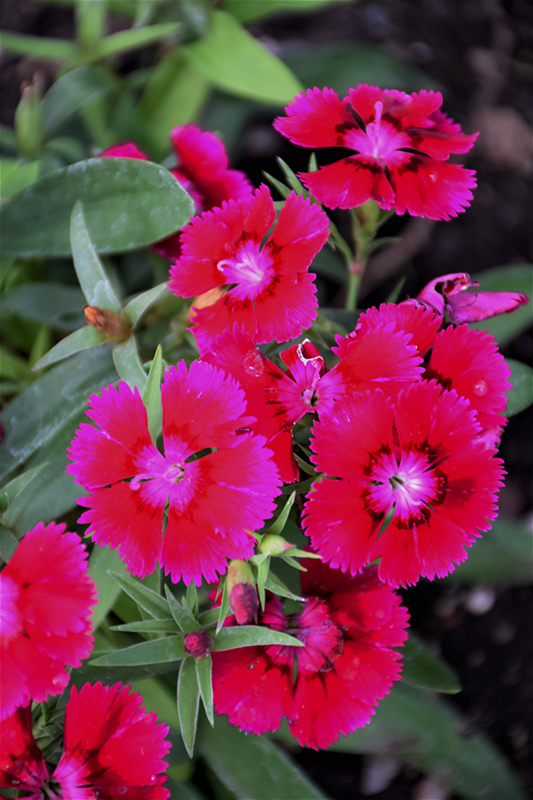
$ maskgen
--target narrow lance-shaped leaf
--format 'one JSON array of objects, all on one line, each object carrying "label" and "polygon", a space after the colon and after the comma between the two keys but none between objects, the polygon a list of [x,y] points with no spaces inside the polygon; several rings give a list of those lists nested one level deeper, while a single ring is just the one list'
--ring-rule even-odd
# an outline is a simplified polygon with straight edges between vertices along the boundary
[{"label": "narrow lance-shaped leaf", "polygon": [[144,665],[176,662],[184,658],[183,636],[168,636],[163,638],[143,642],[119,650],[115,650],[90,661],[91,666],[140,666]]},{"label": "narrow lance-shaped leaf", "polygon": [[186,595],[186,602],[189,609],[191,613],[195,616],[198,614],[198,598],[196,586],[193,581],[187,586]]},{"label": "narrow lance-shaped leaf", "polygon": [[151,437],[155,443],[161,429],[162,419],[161,384],[162,360],[162,348],[159,344],[154,355],[147,380],[142,395],[142,399],[147,411],[148,425]]},{"label": "narrow lance-shaped leaf", "polygon": [[89,559],[89,574],[97,586],[98,592],[98,604],[93,608],[92,619],[93,628],[96,629],[111,609],[121,591],[120,587],[112,576],[110,570],[124,577],[127,573],[127,567],[120,557],[118,552],[107,547],[94,546]]},{"label": "narrow lance-shaped leaf", "polygon": [[30,483],[37,474],[46,464],[41,464],[27,471],[15,478],[3,487],[0,491],[0,513],[5,511],[8,507],[15,499],[20,492]]},{"label": "narrow lance-shaped leaf", "polygon": [[177,633],[179,629],[174,619],[160,620],[148,619],[110,627],[111,630],[127,633]]},{"label": "narrow lance-shaped leaf", "polygon": [[56,345],[49,350],[32,368],[33,372],[37,371],[60,361],[68,357],[100,345],[106,342],[106,335],[90,325],[77,330],[63,339]]},{"label": "narrow lance-shaped leaf", "polygon": [[282,533],[295,500],[296,494],[294,491],[287,500],[281,512],[275,521],[265,533],[278,535]]},{"label": "narrow lance-shaped leaf", "polygon": [[140,318],[148,309],[152,305],[168,293],[168,287],[166,282],[158,285],[151,289],[141,293],[131,299],[125,306],[123,310],[124,315],[134,327]]},{"label": "narrow lance-shaped leaf", "polygon": [[83,206],[79,199],[73,207],[70,225],[70,240],[74,264],[80,285],[89,306],[96,306],[111,310],[118,314],[121,312],[121,305],[106,274],[94,247],[86,225]]},{"label": "narrow lance-shaped leaf", "polygon": [[198,622],[188,609],[183,606],[174,596],[168,586],[165,585],[165,591],[171,613],[175,621],[183,633],[189,633],[200,629],[200,626]]},{"label": "narrow lance-shaped leaf", "polygon": [[112,353],[115,367],[120,378],[128,383],[131,388],[138,388],[141,393],[144,391],[147,381],[147,377],[139,358],[135,337],[132,334],[127,341],[114,345]]},{"label": "narrow lance-shaped leaf", "polygon": [[271,645],[282,645],[299,647],[303,646],[303,642],[287,634],[264,627],[252,625],[243,625],[236,627],[227,627],[217,632],[214,642],[213,651],[224,651],[248,646]]},{"label": "narrow lance-shaped leaf", "polygon": [[407,641],[400,652],[403,658],[402,680],[411,685],[423,689],[450,694],[461,692],[461,686],[457,677],[450,667],[435,655],[411,632]]},{"label": "narrow lance-shaped leaf", "polygon": [[129,29],[115,33],[103,38],[98,44],[97,54],[100,58],[146,46],[163,38],[173,37],[179,32],[181,25],[174,22],[172,23],[163,23]]},{"label": "narrow lance-shaped leaf", "polygon": [[200,689],[199,690],[194,658],[188,657],[183,660],[180,666],[177,689],[177,701],[181,732],[184,744],[188,754],[192,759],[196,734],[199,707]]},{"label": "narrow lance-shaped leaf", "polygon": [[519,413],[529,407],[533,402],[533,369],[524,363],[509,359],[507,362],[512,371],[511,380],[512,386],[508,393],[508,401],[506,411],[504,412],[506,417],[511,417]]},{"label": "narrow lance-shaped leaf", "polygon": [[207,718],[211,725],[214,726],[213,692],[212,679],[212,659],[209,654],[203,658],[195,660],[196,674],[201,697]]},{"label": "narrow lance-shaped leaf", "polygon": [[127,575],[121,575],[112,571],[111,574],[113,578],[123,590],[129,596],[142,608],[155,618],[160,619],[167,619],[172,616],[168,602],[158,594]]},{"label": "narrow lance-shaped leaf", "polygon": [[8,530],[4,525],[0,524],[0,559],[6,564],[12,557],[18,545],[18,541],[11,531]]}]

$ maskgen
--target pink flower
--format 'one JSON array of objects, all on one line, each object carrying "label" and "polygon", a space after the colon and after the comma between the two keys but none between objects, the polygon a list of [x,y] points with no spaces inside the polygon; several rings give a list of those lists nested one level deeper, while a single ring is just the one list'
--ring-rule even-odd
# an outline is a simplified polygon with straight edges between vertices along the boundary
[{"label": "pink flower", "polygon": [[290,732],[301,745],[316,749],[328,746],[339,737],[367,724],[379,700],[387,694],[401,672],[400,655],[394,649],[405,642],[408,616],[398,597],[390,588],[379,581],[375,567],[370,567],[357,577],[349,577],[314,560],[306,562],[308,571],[302,575],[303,610],[287,617],[278,598],[270,595],[259,620],[260,624],[278,631],[290,632],[306,645],[301,648],[286,646],[257,646],[212,653],[215,710],[220,714],[227,714],[231,723],[243,730],[257,734],[278,729],[283,716],[287,718]]},{"label": "pink flower", "polygon": [[302,181],[312,194],[328,207],[355,208],[371,198],[383,209],[395,208],[397,213],[446,220],[464,210],[473,198],[471,190],[476,186],[475,173],[448,161],[451,154],[468,152],[478,135],[465,136],[460,127],[441,112],[442,96],[439,92],[427,91],[412,94],[360,84],[341,100],[333,90],[314,88],[298,95],[286,109],[287,117],[278,117],[274,124],[275,128],[294,143],[306,147],[345,147],[351,151],[347,157],[317,171],[301,175]]},{"label": "pink flower", "polygon": [[[253,187],[243,172],[228,168],[228,159],[223,143],[215,135],[190,124],[176,127],[170,132],[170,139],[178,162],[176,167],[170,170],[192,198],[195,204],[195,213],[199,214],[214,207],[219,207],[224,201],[246,197],[252,192]],[[159,254],[172,261],[179,257],[181,250],[180,242],[181,232],[177,232],[157,243],[154,248]],[[148,160],[148,156],[138,149],[134,142],[127,142],[121,145],[115,145],[103,152],[100,156],[131,158]]]},{"label": "pink flower", "polygon": [[528,298],[525,294],[513,292],[472,292],[467,290],[480,286],[479,282],[473,281],[467,273],[454,273],[442,276],[430,282],[420,293],[417,298],[418,302],[442,315],[447,314],[451,322],[456,325],[465,322],[472,322],[487,319],[505,313],[512,313],[520,306],[528,303]]},{"label": "pink flower", "polygon": [[315,295],[314,275],[308,273],[309,265],[326,241],[329,233],[328,218],[318,206],[293,193],[288,196],[273,230],[276,214],[272,199],[265,185],[248,198],[228,202],[194,220],[182,232],[182,255],[170,270],[170,288],[174,294],[185,297],[195,297],[217,287],[224,287],[225,294],[209,307],[194,307],[194,333],[203,354],[216,336],[237,323],[259,344],[273,340],[281,342],[295,337],[316,318],[317,301]]},{"label": "pink flower", "polygon": [[393,586],[415,584],[421,575],[431,579],[444,576],[467,557],[465,547],[470,546],[481,531],[487,530],[497,513],[496,496],[503,477],[502,462],[479,439],[480,427],[467,399],[459,396],[456,391],[443,391],[435,381],[422,381],[401,392],[393,405],[382,391],[347,397],[337,403],[314,424],[312,441],[313,461],[326,478],[314,484],[304,511],[304,524],[313,546],[331,566],[354,574],[380,556],[379,577]]},{"label": "pink flower", "polygon": [[20,709],[5,724],[0,757],[0,785],[35,792],[29,800],[43,800],[52,796],[66,800],[114,800],[119,797],[129,800],[167,800],[171,793],[163,787],[167,777],[160,775],[168,765],[163,759],[170,749],[170,745],[165,739],[169,729],[164,724],[158,724],[155,713],[145,713],[140,694],[129,691],[131,687],[116,684],[112,687],[86,683],[79,692],[73,687],[65,712],[65,734],[63,754],[51,777],[32,736],[30,708]]},{"label": "pink flower", "polygon": [[[80,523],[90,523],[89,531],[95,541],[119,549],[133,574],[143,577],[154,570],[157,560],[175,582],[183,578],[187,584],[193,581],[199,585],[203,576],[211,583],[226,567],[226,559],[247,558],[252,554],[254,540],[247,532],[259,529],[275,509],[273,499],[279,492],[279,477],[263,438],[250,435],[244,392],[233,379],[209,364],[193,362],[189,371],[183,360],[165,373],[162,391],[164,455],[153,444],[148,428],[146,410],[137,389],[133,392],[125,382],[103,389],[101,397],[91,395],[89,416],[97,427],[82,423],[68,451],[73,462],[67,469],[91,494],[78,501],[89,509],[80,516]],[[163,518],[168,501],[168,519],[163,537]]]},{"label": "pink flower", "polygon": [[11,559],[0,574],[0,658],[2,665],[0,680],[0,718],[4,718],[30,699],[40,702],[46,700],[47,696],[60,694],[69,682],[69,675],[64,667],[78,667],[92,649],[90,610],[96,602],[96,587],[87,575],[87,553],[77,534],[64,532],[66,526],[52,523],[45,526],[41,522],[25,535]]}]

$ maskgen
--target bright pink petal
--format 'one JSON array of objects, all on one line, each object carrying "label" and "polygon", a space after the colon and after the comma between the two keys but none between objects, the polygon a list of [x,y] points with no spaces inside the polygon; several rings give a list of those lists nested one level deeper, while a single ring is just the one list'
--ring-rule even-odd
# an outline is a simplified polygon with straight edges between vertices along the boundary
[{"label": "bright pink petal", "polygon": [[42,753],[36,745],[32,732],[31,705],[24,707],[19,707],[15,712],[0,723],[0,788],[11,788],[24,791],[36,792],[28,800],[39,800],[42,796],[40,790],[42,785],[49,777]]},{"label": "bright pink petal", "polygon": [[338,350],[334,348],[334,352],[342,359],[351,339],[357,337],[361,337],[373,330],[381,327],[392,332],[401,332],[411,334],[412,339],[408,342],[416,347],[420,356],[424,357],[433,344],[438,330],[442,323],[442,319],[431,310],[419,304],[412,299],[398,304],[391,303],[381,304],[379,308],[373,307],[364,312],[359,318],[355,332],[346,338],[337,337]]},{"label": "bright pink petal", "polygon": [[343,144],[343,137],[346,127],[356,127],[355,120],[347,108],[346,100],[341,101],[338,96],[333,90],[326,88],[321,90],[316,87],[296,96],[286,109],[287,117],[278,117],[274,122],[274,128],[294,143],[306,147],[331,147]]},{"label": "bright pink petal", "polygon": [[306,187],[317,199],[329,208],[339,208],[347,209],[356,207],[370,199],[374,199],[382,209],[391,209],[395,204],[395,193],[381,166],[376,161],[365,156],[351,156],[328,166],[324,166],[315,172],[298,174]]},{"label": "bright pink petal", "polygon": [[126,142],[122,144],[117,144],[112,146],[101,153],[99,157],[127,158],[146,160],[150,159],[144,152],[140,150],[134,142]]},{"label": "bright pink petal", "polygon": [[327,216],[316,203],[312,203],[308,198],[290,193],[280,213],[276,226],[266,245],[266,249],[271,248],[280,254],[279,269],[287,278],[295,278],[297,274],[306,270],[315,256],[327,241],[329,236],[329,221]]},{"label": "bright pink petal", "polygon": [[409,162],[399,167],[391,167],[391,182],[396,194],[396,212],[401,215],[407,211],[414,216],[422,216],[437,220],[447,220],[464,210],[471,202],[473,198],[472,190],[477,184],[474,171],[466,169],[459,165],[415,158]]}]

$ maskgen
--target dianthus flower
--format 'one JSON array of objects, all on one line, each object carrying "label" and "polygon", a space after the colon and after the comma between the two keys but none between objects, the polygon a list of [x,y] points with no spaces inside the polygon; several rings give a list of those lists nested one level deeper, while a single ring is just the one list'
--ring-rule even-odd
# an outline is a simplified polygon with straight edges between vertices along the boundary
[{"label": "dianthus flower", "polygon": [[434,381],[421,381],[400,393],[394,403],[380,390],[344,398],[323,414],[313,428],[311,442],[312,460],[327,477],[312,487],[304,511],[304,525],[314,548],[332,566],[355,574],[371,561],[381,557],[379,577],[393,586],[415,584],[421,575],[431,579],[444,576],[467,557],[465,547],[470,546],[481,531],[486,531],[497,514],[496,496],[503,477],[502,461],[479,439],[480,427],[468,400],[454,391],[445,391]]},{"label": "dianthus flower", "polygon": [[400,604],[400,598],[378,579],[376,567],[369,567],[358,577],[350,577],[315,560],[306,562],[308,572],[302,573],[303,610],[287,617],[278,598],[270,595],[258,623],[274,630],[290,633],[304,643],[304,647],[278,646],[257,646],[212,653],[215,710],[220,714],[227,714],[231,723],[243,730],[257,734],[278,729],[283,716],[287,718],[290,732],[301,745],[316,749],[327,747],[339,737],[367,724],[379,700],[385,696],[401,673],[400,655],[394,648],[402,645],[407,637],[408,614]]},{"label": "dianthus flower", "polygon": [[454,273],[442,276],[430,282],[420,293],[417,298],[418,302],[442,315],[447,314],[451,323],[457,324],[484,320],[505,313],[512,313],[520,306],[529,302],[526,294],[514,292],[493,292],[487,291],[475,292],[467,290],[479,287],[480,283],[472,280],[467,273]]},{"label": "dianthus flower", "polygon": [[[202,131],[197,125],[176,126],[170,133],[170,140],[177,158],[177,166],[170,170],[193,199],[195,206],[195,214],[200,214],[214,207],[219,207],[224,201],[241,198],[251,194],[253,187],[244,173],[238,170],[228,169],[228,159],[223,143],[212,132]],[[148,156],[144,153],[132,142],[113,146],[102,153],[102,157],[118,157],[148,160]],[[180,231],[162,240],[153,246],[156,251],[171,261],[180,256]]]},{"label": "dianthus flower", "polygon": [[327,240],[329,232],[328,217],[317,205],[293,193],[289,195],[272,230],[276,215],[274,205],[267,187],[263,185],[249,198],[223,203],[221,208],[209,211],[194,219],[182,232],[182,255],[171,268],[169,287],[174,294],[185,297],[195,297],[218,287],[225,293],[208,307],[194,307],[194,332],[202,354],[208,349],[214,338],[236,322],[258,343],[274,341],[281,342],[296,337],[316,319],[317,301],[315,295],[314,275],[308,272],[309,265]]},{"label": "dianthus flower", "polygon": [[[80,516],[80,523],[90,523],[89,532],[95,541],[118,549],[134,575],[144,576],[153,571],[158,560],[176,583],[181,577],[188,585],[192,580],[199,585],[202,577],[211,582],[226,568],[226,559],[246,558],[252,554],[254,540],[247,532],[259,529],[275,509],[273,499],[279,492],[280,479],[263,437],[251,436],[244,392],[232,378],[209,364],[193,361],[189,371],[183,361],[165,372],[162,390],[164,455],[156,448],[149,433],[146,410],[137,389],[133,392],[125,382],[103,389],[101,397],[91,395],[89,416],[98,427],[86,423],[81,425],[68,451],[73,462],[67,469],[91,494],[78,501],[89,509]],[[168,501],[168,517],[163,537],[163,521]]]},{"label": "dianthus flower", "polygon": [[18,709],[14,715],[4,723],[0,759],[0,787],[15,788],[34,792],[28,800],[45,800],[49,798],[68,800],[115,800],[119,797],[128,800],[167,800],[171,793],[163,787],[167,777],[160,775],[168,765],[163,759],[170,749],[170,745],[165,739],[169,729],[158,722],[155,713],[147,713],[141,705],[142,697],[119,683],[111,687],[86,683],[79,692],[73,687],[65,712],[65,731],[63,755],[51,776],[32,735],[30,707]]},{"label": "dianthus flower", "polygon": [[87,574],[87,556],[85,548],[76,534],[64,532],[66,525],[58,525],[52,522],[46,526],[41,522],[25,535],[11,559],[0,574],[0,659],[2,666],[0,677],[0,718],[4,718],[30,699],[40,702],[46,700],[47,695],[59,695],[70,680],[65,666],[78,667],[93,648],[92,626],[90,620],[91,608],[96,602],[96,587]]},{"label": "dianthus flower", "polygon": [[333,90],[314,88],[298,95],[286,109],[287,117],[278,117],[273,126],[292,142],[305,147],[345,147],[351,151],[347,157],[313,172],[300,175],[304,184],[314,196],[328,207],[355,208],[371,198],[383,209],[395,208],[396,213],[446,220],[464,210],[473,198],[471,190],[476,186],[475,172],[448,162],[451,154],[468,152],[478,135],[465,136],[460,127],[441,112],[442,96],[440,92],[424,91],[412,94],[360,84],[341,100]]}]

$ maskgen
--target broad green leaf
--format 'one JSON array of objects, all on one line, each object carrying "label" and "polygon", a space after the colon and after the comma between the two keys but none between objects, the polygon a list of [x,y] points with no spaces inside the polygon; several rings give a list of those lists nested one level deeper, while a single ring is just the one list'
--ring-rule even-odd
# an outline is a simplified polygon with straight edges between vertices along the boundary
[{"label": "broad green leaf", "polygon": [[147,381],[147,377],[139,358],[135,337],[132,334],[127,341],[115,345],[112,352],[114,364],[120,379],[127,382],[131,389],[138,388],[141,393],[144,391]]},{"label": "broad green leaf", "polygon": [[329,748],[335,752],[396,754],[414,768],[432,776],[436,781],[466,800],[503,800],[525,800],[525,796],[505,760],[491,743],[480,733],[464,736],[464,722],[451,705],[432,693],[410,687],[401,682],[393,688],[390,694],[382,700],[371,722],[363,729],[340,739]]},{"label": "broad green leaf", "polygon": [[215,725],[212,729],[206,720],[200,719],[197,747],[198,754],[204,758],[233,797],[243,800],[258,798],[262,800],[327,800],[326,796],[305,776],[296,763],[265,736],[247,735],[231,725],[224,717],[217,716]]},{"label": "broad green leaf", "polygon": [[185,747],[191,759],[193,754],[198,718],[200,693],[194,659],[189,657],[184,659],[180,666],[178,678],[177,693],[177,698],[178,712],[182,736]]},{"label": "broad green leaf", "polygon": [[57,441],[62,448],[63,458],[66,446],[72,438],[77,424],[85,418],[88,396],[115,380],[117,376],[112,364],[109,347],[105,346],[88,351],[73,357],[68,362],[59,364],[35,380],[32,385],[5,407],[2,414],[2,424],[5,437],[0,446],[0,482],[35,453],[39,463],[50,458],[49,453]]},{"label": "broad green leaf", "polygon": [[173,664],[184,658],[183,637],[175,635],[143,642],[118,650],[111,651],[90,661],[91,666],[138,666],[167,663]]},{"label": "broad green leaf", "polygon": [[533,536],[527,529],[511,519],[500,516],[492,524],[491,529],[485,532],[481,538],[476,540],[469,550],[467,560],[458,566],[445,580],[449,582],[458,582],[472,584],[530,584],[533,571]]},{"label": "broad green leaf", "polygon": [[128,596],[132,598],[136,603],[153,617],[157,619],[166,619],[170,618],[171,614],[168,602],[161,596],[128,575],[122,575],[114,572],[110,572],[113,578]]},{"label": "broad green leaf", "polygon": [[46,134],[49,135],[66,120],[80,109],[87,102],[96,96],[100,96],[118,88],[118,81],[110,71],[99,67],[80,67],[69,72],[58,79],[47,92],[42,101],[42,109]]},{"label": "broad green leaf", "polygon": [[35,372],[60,361],[70,356],[103,344],[107,341],[105,334],[97,330],[91,326],[87,326],[76,331],[63,339],[46,353],[32,368],[32,372]]},{"label": "broad green leaf", "polygon": [[85,300],[83,294],[78,287],[68,286],[58,283],[33,282],[13,287],[5,291],[2,297],[2,315],[4,320],[11,315],[16,315],[22,319],[48,325],[61,331],[71,331],[80,326],[84,320],[82,309],[85,304]]},{"label": "broad green leaf", "polygon": [[285,12],[296,13],[307,13],[312,12],[330,4],[337,4],[341,2],[349,2],[352,0],[225,0],[224,5],[224,9],[230,13],[243,23],[248,23],[276,14]]},{"label": "broad green leaf", "polygon": [[373,46],[339,42],[324,44],[313,42],[287,52],[285,59],[290,68],[306,87],[329,87],[336,91],[341,97],[347,94],[349,89],[360,83],[366,83],[392,89],[401,89],[409,91],[424,88],[438,89],[439,85],[423,72]]},{"label": "broad green leaf", "polygon": [[511,417],[519,413],[529,407],[533,402],[533,369],[529,366],[523,363],[510,359],[506,361],[511,369],[512,373],[510,380],[512,387],[507,394],[508,400],[507,407],[504,413],[505,417]]},{"label": "broad green leaf", "polygon": [[0,560],[6,563],[11,559],[18,545],[18,540],[9,529],[0,524]]},{"label": "broad green leaf", "polygon": [[286,104],[302,89],[301,85],[285,64],[270,53],[253,37],[246,31],[232,15],[220,10],[215,10],[212,14],[210,28],[206,37],[184,46],[183,50],[195,65],[218,87],[236,95],[278,105]]},{"label": "broad green leaf", "polygon": [[159,165],[143,160],[112,158],[96,158],[80,162],[48,174],[23,191],[4,203],[0,209],[0,223],[3,232],[2,243],[4,253],[27,258],[38,256],[70,256],[69,226],[72,208],[77,200],[82,200],[85,219],[90,238],[99,253],[121,252],[148,245],[180,229],[194,213],[194,203],[172,174]]},{"label": "broad green leaf", "polygon": [[139,111],[145,123],[156,151],[162,154],[169,151],[169,133],[174,127],[194,121],[197,117],[208,96],[210,88],[207,78],[193,63],[187,61],[179,48],[166,54],[153,69],[145,88],[139,104]]},{"label": "broad green leaf", "polygon": [[120,31],[103,38],[98,44],[97,51],[98,58],[106,57],[149,45],[163,38],[174,38],[182,26],[178,23],[162,23]]},{"label": "broad green leaf", "polygon": [[162,350],[161,345],[158,345],[150,369],[147,381],[142,394],[142,399],[147,411],[148,423],[150,434],[154,443],[161,429],[162,419],[161,383],[162,361]]},{"label": "broad green leaf", "polygon": [[200,627],[199,623],[187,608],[186,608],[176,599],[167,585],[165,585],[165,592],[172,616],[180,629],[183,633],[188,633],[199,629]]},{"label": "broad green leaf", "polygon": [[12,480],[0,490],[0,513],[4,512],[8,507],[16,498],[23,489],[34,479],[37,474],[46,464],[41,464],[25,472]]},{"label": "broad green leaf", "polygon": [[143,314],[155,303],[168,295],[168,286],[166,282],[138,295],[129,301],[124,307],[123,312],[132,325],[135,326]]},{"label": "broad green leaf", "polygon": [[76,46],[71,42],[50,37],[36,36],[30,36],[6,31],[2,31],[0,37],[0,44],[3,49],[17,54],[57,61],[63,60],[72,56],[76,53]]},{"label": "broad green leaf", "polygon": [[78,200],[74,205],[71,216],[70,227],[70,240],[75,269],[81,287],[88,304],[111,310],[118,314],[122,311],[121,305],[105,272],[102,264],[95,250],[88,232],[85,220],[82,202]]},{"label": "broad green leaf", "polygon": [[402,680],[412,686],[423,689],[450,694],[461,692],[461,686],[456,676],[450,667],[433,654],[418,638],[414,633],[410,632],[409,637],[401,650],[403,661]]},{"label": "broad green leaf", "polygon": [[125,576],[127,572],[127,567],[120,557],[118,551],[112,549],[108,546],[102,547],[95,544],[89,559],[89,574],[96,584],[98,591],[98,603],[93,609],[92,620],[93,628],[97,628],[113,606],[121,590],[120,587],[110,574],[111,569],[114,573]]},{"label": "broad green leaf", "polygon": [[0,197],[7,198],[23,190],[34,182],[38,176],[40,162],[38,160],[30,161],[23,161],[17,158],[0,157]]},{"label": "broad green leaf", "polygon": [[287,634],[264,627],[252,625],[242,625],[240,626],[223,628],[215,635],[213,651],[224,651],[248,646],[269,645],[285,645],[298,647],[304,645],[299,640]]},{"label": "broad green leaf", "polygon": [[174,619],[156,620],[150,619],[113,626],[112,625],[111,630],[122,632],[147,633],[178,633],[178,629]]},{"label": "broad green leaf", "polygon": [[210,655],[205,656],[207,657],[195,660],[196,673],[202,701],[207,718],[212,726],[214,726],[213,695],[212,676],[212,659]]},{"label": "broad green leaf", "polygon": [[519,307],[516,311],[472,324],[470,327],[480,330],[486,330],[496,339],[500,346],[507,344],[528,328],[533,323],[533,264],[518,264],[498,267],[472,276],[473,279],[480,282],[479,291],[501,291],[526,293],[531,300],[527,305]]}]

